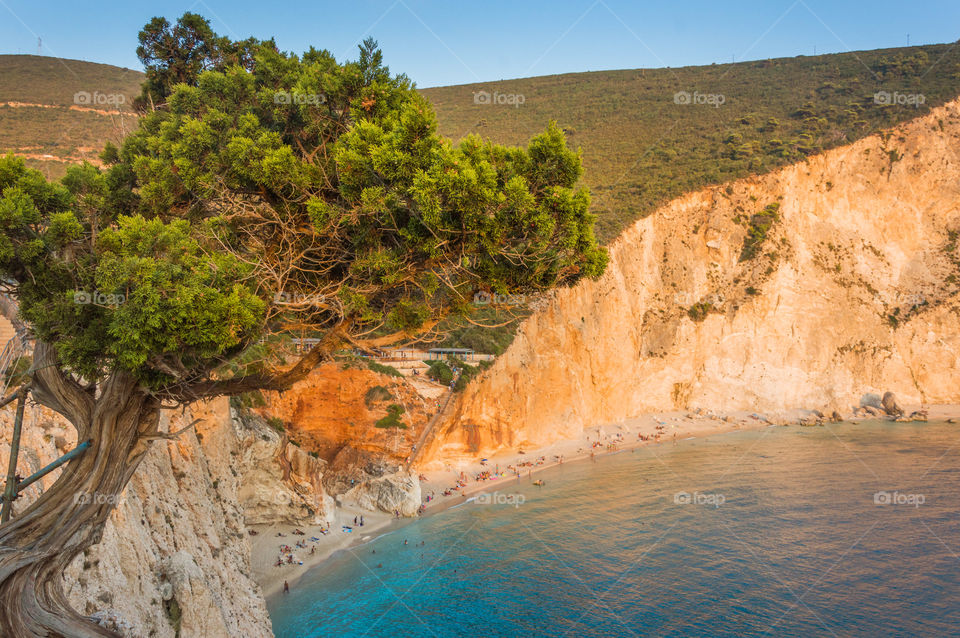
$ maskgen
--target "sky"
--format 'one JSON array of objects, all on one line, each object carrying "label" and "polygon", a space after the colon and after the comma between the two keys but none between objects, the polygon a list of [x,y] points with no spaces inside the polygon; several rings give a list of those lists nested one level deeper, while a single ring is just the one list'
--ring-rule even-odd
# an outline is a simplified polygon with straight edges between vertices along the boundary
[{"label": "sky", "polygon": [[0,53],[38,54],[38,38],[42,38],[41,54],[143,69],[136,57],[137,33],[153,16],[164,16],[172,21],[188,10],[208,18],[216,32],[236,38],[275,38],[281,50],[300,52],[312,46],[329,50],[342,60],[356,58],[357,44],[369,35],[378,40],[391,71],[407,73],[421,88],[571,72],[694,65],[903,46],[957,41],[960,37],[960,1],[844,0],[652,0],[351,0],[296,2],[217,0],[93,2],[80,0],[0,0]]}]

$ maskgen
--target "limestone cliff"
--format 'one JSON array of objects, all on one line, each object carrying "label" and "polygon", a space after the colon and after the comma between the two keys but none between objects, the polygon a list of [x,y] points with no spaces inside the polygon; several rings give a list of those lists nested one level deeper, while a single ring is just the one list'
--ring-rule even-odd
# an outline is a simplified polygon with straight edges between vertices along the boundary
[{"label": "limestone cliff", "polygon": [[579,434],[586,425],[613,422],[647,412],[691,407],[773,411],[801,407],[850,409],[864,392],[892,389],[905,402],[960,402],[960,306],[957,295],[960,278],[960,103],[954,102],[880,136],[874,136],[772,173],[685,195],[631,226],[612,246],[609,268],[602,278],[554,293],[523,325],[512,346],[481,379],[470,385],[422,460],[425,465],[520,446],[532,446]]},{"label": "limestone cliff", "polygon": [[[349,446],[399,461],[406,458],[418,434],[429,418],[428,412],[435,409],[406,379],[372,371],[362,362],[329,363],[319,367],[284,393],[264,392],[265,406],[256,409],[259,413],[283,423],[293,441],[327,461],[333,462],[340,451]],[[386,415],[390,405],[399,405],[404,409],[400,419],[402,427],[376,428],[377,421]]]},{"label": "limestone cliff", "polygon": [[[66,589],[74,607],[131,637],[272,637],[271,625],[259,585],[250,576],[250,550],[239,493],[251,482],[244,477],[243,448],[225,399],[192,408],[185,415],[165,413],[163,418],[175,429],[196,418],[203,418],[194,431],[183,433],[176,441],[155,443],[136,472],[106,526],[102,541],[76,560],[65,575]],[[42,408],[27,408],[19,468],[22,475],[36,470],[74,445],[75,434],[59,417]],[[0,411],[0,458],[8,459],[12,409]],[[43,486],[31,487],[16,504],[15,513],[27,505],[55,480],[56,472],[45,479]]]},{"label": "limestone cliff", "polygon": [[298,446],[291,444],[286,434],[267,425],[262,418],[247,412],[241,412],[233,417],[238,451],[234,459],[241,476],[238,495],[246,525],[282,523],[330,525],[333,521],[334,501],[323,488],[323,476],[326,462],[312,456]]}]

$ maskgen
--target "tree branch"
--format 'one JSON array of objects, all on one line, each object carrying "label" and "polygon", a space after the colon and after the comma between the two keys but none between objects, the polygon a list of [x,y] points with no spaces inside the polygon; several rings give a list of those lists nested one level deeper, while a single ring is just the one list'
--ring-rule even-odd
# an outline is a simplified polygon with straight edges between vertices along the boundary
[{"label": "tree branch", "polygon": [[314,369],[323,362],[330,359],[332,355],[346,340],[343,324],[327,332],[322,340],[287,370],[276,370],[223,379],[215,379],[174,386],[159,391],[157,395],[164,399],[184,403],[221,396],[230,396],[257,390],[264,390],[282,392],[304,378]]},{"label": "tree branch", "polygon": [[36,402],[53,410],[65,417],[78,430],[78,440],[89,438],[89,431],[95,403],[93,392],[85,389],[66,373],[62,370],[54,346],[38,340],[34,348],[34,362],[31,372],[32,377],[31,394]]}]

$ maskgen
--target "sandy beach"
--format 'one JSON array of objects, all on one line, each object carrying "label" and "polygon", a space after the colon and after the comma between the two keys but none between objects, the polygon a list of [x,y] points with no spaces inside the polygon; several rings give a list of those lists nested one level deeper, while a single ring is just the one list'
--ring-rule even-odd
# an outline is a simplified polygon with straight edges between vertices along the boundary
[{"label": "sandy beach", "polygon": [[[560,441],[541,448],[505,451],[487,458],[445,464],[442,470],[422,471],[421,489],[425,503],[422,516],[432,515],[463,502],[480,493],[494,490],[519,480],[532,480],[533,475],[562,463],[582,461],[648,445],[669,444],[692,438],[700,438],[741,430],[780,426],[797,425],[800,420],[811,416],[808,410],[793,410],[769,416],[745,411],[720,413],[683,411],[654,413],[617,423],[588,427],[577,438]],[[257,534],[251,537],[253,575],[267,598],[281,592],[285,581],[293,588],[308,570],[319,565],[336,552],[369,542],[383,534],[416,520],[412,518],[398,518],[383,512],[373,512],[348,504],[336,508],[334,524],[325,535],[319,526],[281,524],[250,526]],[[929,420],[960,420],[960,405],[922,406],[928,412]],[[293,548],[294,563],[276,566],[282,544]],[[876,417],[843,415],[846,421],[857,422]],[[499,475],[477,481],[476,476],[486,472],[495,474],[499,468]],[[363,515],[364,526],[354,526],[354,518]],[[921,406],[903,406],[908,415]],[[466,484],[452,491],[463,476]],[[293,533],[297,528],[305,533],[301,536]],[[306,547],[294,547],[301,540]],[[345,531],[343,526],[351,527],[352,531]],[[519,469],[519,474],[507,466]]]}]

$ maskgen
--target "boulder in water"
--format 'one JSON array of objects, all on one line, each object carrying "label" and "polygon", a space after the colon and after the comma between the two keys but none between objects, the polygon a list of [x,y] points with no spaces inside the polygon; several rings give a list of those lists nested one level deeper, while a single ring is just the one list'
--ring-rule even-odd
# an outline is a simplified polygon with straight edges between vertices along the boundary
[{"label": "boulder in water", "polygon": [[882,407],[881,397],[879,395],[872,393],[866,393],[860,400],[860,407],[864,408],[870,407],[880,410]]},{"label": "boulder in water", "polygon": [[882,408],[887,415],[897,417],[903,416],[904,411],[897,402],[896,395],[888,390],[883,396],[882,401]]}]

